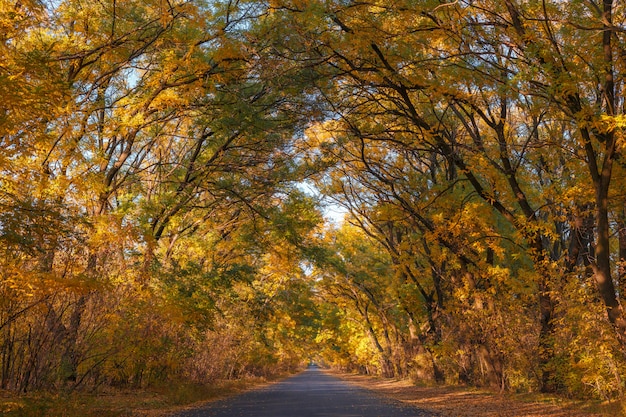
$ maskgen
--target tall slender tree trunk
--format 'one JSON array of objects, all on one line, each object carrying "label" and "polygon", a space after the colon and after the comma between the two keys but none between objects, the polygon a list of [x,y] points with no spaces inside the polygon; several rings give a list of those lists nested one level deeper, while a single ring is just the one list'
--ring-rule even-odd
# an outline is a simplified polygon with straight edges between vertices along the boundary
[{"label": "tall slender tree trunk", "polygon": [[608,196],[611,173],[612,159],[611,161],[608,154],[605,159],[600,177],[599,186],[596,191],[596,202],[597,206],[596,217],[597,234],[595,252],[596,258],[596,262],[592,265],[599,294],[606,307],[609,320],[615,327],[622,345],[626,347],[626,320],[624,316],[624,311],[618,299],[615,286],[612,278],[611,263],[610,240],[610,228],[608,204],[609,198]]},{"label": "tall slender tree trunk", "polygon": [[626,202],[622,205],[622,210],[618,219],[617,226],[618,224],[618,238],[619,256],[618,279],[618,288],[621,299],[626,295]]}]

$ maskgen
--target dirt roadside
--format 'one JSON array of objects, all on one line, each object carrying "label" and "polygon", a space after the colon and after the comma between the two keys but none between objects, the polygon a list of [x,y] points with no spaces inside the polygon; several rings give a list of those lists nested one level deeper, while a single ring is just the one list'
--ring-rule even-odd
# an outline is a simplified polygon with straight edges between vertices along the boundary
[{"label": "dirt roadside", "polygon": [[620,416],[626,415],[626,405],[617,403],[609,404],[585,404],[534,395],[530,396],[492,393],[492,392],[450,387],[417,387],[407,380],[390,380],[367,376],[341,373],[333,371],[326,371],[348,382],[373,391],[385,397],[391,398],[438,414],[444,417],[471,417],[475,416],[488,417],[597,417]]}]

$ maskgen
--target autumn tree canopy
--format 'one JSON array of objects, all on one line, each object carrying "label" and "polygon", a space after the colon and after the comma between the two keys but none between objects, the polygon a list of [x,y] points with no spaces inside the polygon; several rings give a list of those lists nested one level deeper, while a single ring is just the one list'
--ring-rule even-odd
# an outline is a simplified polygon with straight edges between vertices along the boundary
[{"label": "autumn tree canopy", "polygon": [[[452,384],[460,383],[608,398],[622,395],[626,364],[626,316],[621,303],[626,286],[626,188],[623,157],[624,101],[624,7],[617,2],[497,1],[267,1],[1,1],[0,6],[0,315],[1,389],[23,391],[115,386],[146,386],[167,380],[187,379],[201,382],[291,370],[312,359],[349,370]],[[342,225],[325,224],[322,214],[329,202],[348,212]]]}]

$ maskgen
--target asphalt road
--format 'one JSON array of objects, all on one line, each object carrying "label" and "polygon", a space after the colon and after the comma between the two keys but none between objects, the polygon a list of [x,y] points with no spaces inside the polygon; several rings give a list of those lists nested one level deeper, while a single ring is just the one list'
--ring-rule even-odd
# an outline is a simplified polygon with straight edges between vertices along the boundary
[{"label": "asphalt road", "polygon": [[199,408],[176,414],[176,417],[363,417],[431,417],[435,415],[416,408],[401,405],[391,400],[386,400],[367,391],[350,385],[313,367],[297,375],[265,388],[248,392],[227,400],[215,402]]}]

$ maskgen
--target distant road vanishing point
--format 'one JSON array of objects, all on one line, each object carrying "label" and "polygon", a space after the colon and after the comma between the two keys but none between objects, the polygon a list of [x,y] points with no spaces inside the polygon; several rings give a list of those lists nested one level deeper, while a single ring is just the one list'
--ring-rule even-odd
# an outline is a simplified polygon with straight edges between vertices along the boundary
[{"label": "distant road vanishing point", "polygon": [[174,417],[431,417],[435,414],[379,397],[368,391],[348,384],[341,380],[322,371],[316,367],[310,367],[306,371],[265,388],[251,391],[229,399],[215,402],[196,409],[178,413]]}]

